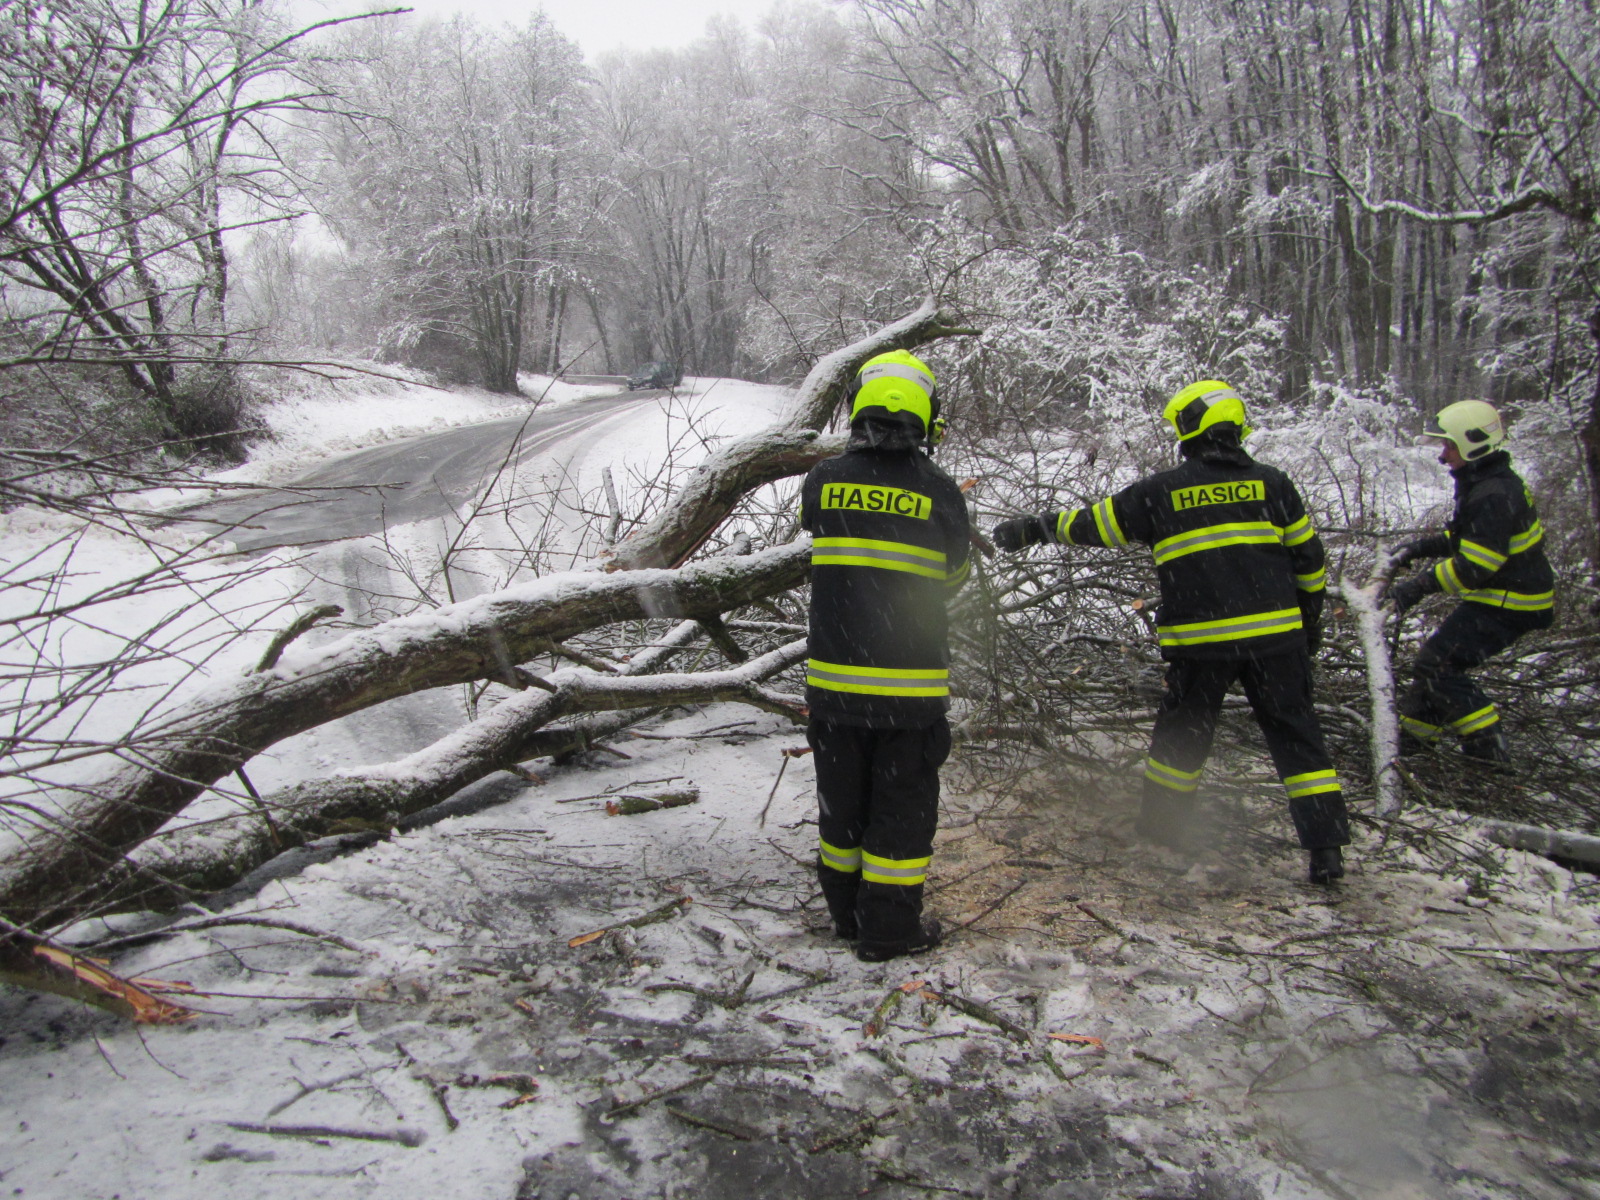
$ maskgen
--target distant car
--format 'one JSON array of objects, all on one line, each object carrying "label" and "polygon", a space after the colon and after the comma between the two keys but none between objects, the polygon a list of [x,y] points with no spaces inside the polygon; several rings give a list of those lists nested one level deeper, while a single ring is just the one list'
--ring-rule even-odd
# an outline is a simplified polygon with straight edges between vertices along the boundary
[{"label": "distant car", "polygon": [[663,361],[645,363],[630,375],[627,386],[629,390],[652,388],[673,388],[682,382],[683,374],[680,368],[675,364]]}]

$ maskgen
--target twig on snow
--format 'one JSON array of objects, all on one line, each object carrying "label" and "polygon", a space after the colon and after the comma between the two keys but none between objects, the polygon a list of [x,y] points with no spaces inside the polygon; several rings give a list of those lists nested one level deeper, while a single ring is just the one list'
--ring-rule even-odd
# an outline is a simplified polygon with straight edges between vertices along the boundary
[{"label": "twig on snow", "polygon": [[682,896],[644,914],[571,938],[568,943],[569,948],[576,948],[597,940],[613,930],[624,928],[639,928],[666,920],[692,903],[692,897]]},{"label": "twig on snow", "polygon": [[250,1122],[228,1121],[225,1125],[238,1131],[272,1136],[302,1138],[316,1140],[336,1138],[397,1143],[408,1148],[419,1147],[427,1137],[422,1131],[406,1129],[391,1131],[354,1130],[315,1125],[273,1125]]}]

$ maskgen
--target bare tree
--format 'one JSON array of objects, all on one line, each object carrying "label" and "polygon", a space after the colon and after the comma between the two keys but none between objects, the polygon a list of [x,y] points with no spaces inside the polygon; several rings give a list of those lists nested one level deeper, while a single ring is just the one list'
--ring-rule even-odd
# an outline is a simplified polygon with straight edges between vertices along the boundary
[{"label": "bare tree", "polygon": [[256,224],[284,219],[296,211],[290,185],[273,147],[285,119],[326,107],[331,96],[310,77],[301,43],[336,20],[298,29],[278,24],[271,11],[254,4],[181,2],[155,8],[111,0],[77,5],[16,4],[9,9],[0,61],[0,87],[9,99],[0,112],[0,291],[5,303],[0,371],[48,365],[113,369],[171,431],[190,438],[230,434],[238,421],[238,399],[232,370],[237,332],[229,321],[228,234]]},{"label": "bare tree", "polygon": [[542,312],[547,344],[561,323],[560,313],[601,215],[585,182],[592,172],[584,141],[587,105],[577,48],[538,13],[523,28],[491,32],[463,19],[365,31],[351,43],[352,75],[344,86],[374,118],[354,125],[341,121],[328,129],[331,157],[323,189],[325,212],[344,242],[382,312],[384,351],[481,383],[492,391],[516,394],[518,370],[551,362],[527,363],[525,347],[536,341]]}]

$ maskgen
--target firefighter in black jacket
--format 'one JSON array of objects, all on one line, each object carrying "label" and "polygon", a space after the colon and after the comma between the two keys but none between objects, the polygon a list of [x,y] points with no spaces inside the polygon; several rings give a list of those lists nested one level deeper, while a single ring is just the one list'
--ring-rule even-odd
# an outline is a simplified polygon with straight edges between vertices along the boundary
[{"label": "firefighter in black jacket", "polygon": [[1341,847],[1350,841],[1340,782],[1328,755],[1313,706],[1309,649],[1316,647],[1325,586],[1324,553],[1297,490],[1284,472],[1252,460],[1240,444],[1247,431],[1243,402],[1229,385],[1203,380],[1180,391],[1164,410],[1185,459],[1182,466],[1147,477],[1089,507],[1003,522],[993,531],[993,542],[1007,551],[1042,542],[1111,547],[1137,542],[1152,547],[1161,588],[1156,632],[1168,674],[1145,767],[1139,833],[1154,841],[1181,847],[1224,695],[1233,681],[1240,679],[1288,795],[1290,813],[1302,846],[1309,852],[1311,882],[1328,884],[1344,875]]},{"label": "firefighter in black jacket", "polygon": [[801,525],[813,535],[807,695],[819,801],[819,881],[838,935],[856,941],[856,956],[869,963],[930,949],[940,942],[939,924],[922,918],[922,896],[937,823],[940,767],[950,751],[947,601],[963,584],[969,571],[969,525],[965,501],[957,485],[920,449],[942,431],[934,375],[921,361],[902,350],[870,358],[857,375],[847,451],[812,468],[801,490]]},{"label": "firefighter in black jacket", "polygon": [[1554,574],[1542,548],[1543,532],[1532,497],[1501,446],[1506,435],[1497,410],[1483,401],[1465,400],[1446,406],[1425,426],[1424,435],[1443,442],[1439,461],[1450,468],[1455,484],[1455,509],[1446,532],[1419,540],[1402,549],[1397,566],[1425,557],[1444,561],[1394,585],[1389,595],[1401,615],[1428,594],[1443,591],[1462,600],[1422,647],[1414,665],[1414,681],[1399,705],[1406,752],[1418,749],[1449,731],[1458,737],[1464,754],[1495,763],[1509,759],[1498,710],[1466,672],[1510,646],[1522,634],[1552,625]]}]

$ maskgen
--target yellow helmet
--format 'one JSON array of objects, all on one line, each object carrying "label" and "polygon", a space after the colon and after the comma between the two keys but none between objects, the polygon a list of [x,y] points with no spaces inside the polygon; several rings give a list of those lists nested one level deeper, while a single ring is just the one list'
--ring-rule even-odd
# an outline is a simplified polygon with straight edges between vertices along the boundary
[{"label": "yellow helmet", "polygon": [[852,423],[865,416],[897,416],[903,413],[915,418],[925,435],[934,426],[940,412],[936,382],[930,369],[916,357],[903,350],[895,350],[869,358],[858,371],[851,413]]},{"label": "yellow helmet", "polygon": [[1238,424],[1241,439],[1252,431],[1247,423],[1243,400],[1228,383],[1214,380],[1206,380],[1191,384],[1174,395],[1162,414],[1181,443],[1220,423]]},{"label": "yellow helmet", "polygon": [[1463,459],[1470,460],[1480,458],[1502,445],[1505,439],[1504,425],[1496,409],[1482,400],[1464,400],[1447,405],[1425,423],[1423,436],[1454,442]]}]

